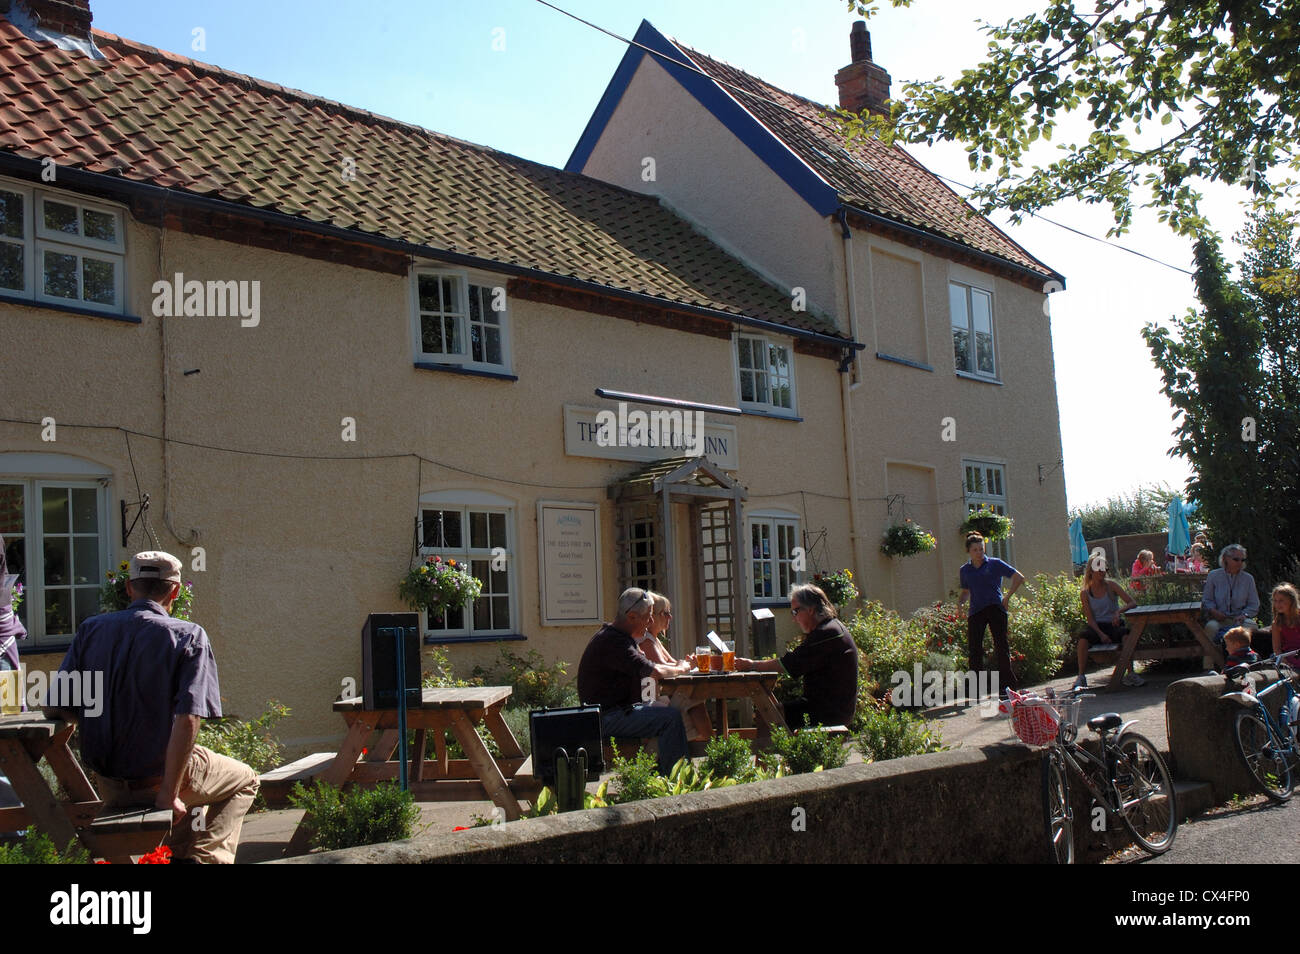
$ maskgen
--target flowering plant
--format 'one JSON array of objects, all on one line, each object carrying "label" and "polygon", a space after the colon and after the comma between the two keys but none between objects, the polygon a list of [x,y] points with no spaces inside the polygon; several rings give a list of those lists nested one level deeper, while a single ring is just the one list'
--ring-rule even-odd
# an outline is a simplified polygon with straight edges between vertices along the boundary
[{"label": "flowering plant", "polygon": [[20,582],[16,582],[11,592],[11,610],[16,615],[23,601],[24,595],[24,587]]},{"label": "flowering plant", "polygon": [[936,541],[933,535],[907,518],[903,523],[890,526],[885,532],[880,549],[883,554],[890,557],[904,557],[934,550],[936,546]]},{"label": "flowering plant", "polygon": [[[100,586],[99,601],[101,612],[113,612],[126,609],[132,601],[126,590],[126,584],[129,577],[129,563],[123,560],[116,571],[107,571],[105,582]],[[193,581],[183,581],[170,613],[172,618],[189,620],[193,601]]]},{"label": "flowering plant", "polygon": [[838,607],[846,605],[859,597],[859,592],[853,581],[851,570],[844,569],[833,573],[823,574],[815,574],[811,582],[823,590],[832,603]]},{"label": "flowering plant", "polygon": [[984,536],[986,540],[999,540],[1010,536],[1013,528],[1013,520],[986,507],[981,507],[969,513],[967,519],[960,525],[960,533],[964,535],[974,532],[978,532]]},{"label": "flowering plant", "polygon": [[428,609],[433,616],[443,616],[448,610],[459,609],[479,597],[483,583],[456,563],[455,559],[442,560],[441,556],[429,556],[425,561],[409,571],[399,585],[399,596],[413,609]]}]

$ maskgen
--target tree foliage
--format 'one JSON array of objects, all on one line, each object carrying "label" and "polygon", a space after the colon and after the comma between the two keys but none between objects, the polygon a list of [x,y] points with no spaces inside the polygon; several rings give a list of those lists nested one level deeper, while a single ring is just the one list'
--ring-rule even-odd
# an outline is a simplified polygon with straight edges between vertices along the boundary
[{"label": "tree foliage", "polygon": [[[1112,206],[1117,234],[1132,223],[1134,192],[1144,188],[1160,218],[1185,235],[1202,232],[1207,224],[1198,209],[1197,180],[1243,185],[1261,202],[1277,201],[1279,193],[1295,194],[1290,172],[1300,171],[1297,118],[1300,101],[1300,0],[1100,0],[1087,5],[1070,0],[1049,0],[1045,10],[999,25],[981,24],[990,39],[987,58],[949,83],[942,78],[905,84],[888,117],[864,116],[848,124],[849,135],[872,134],[887,142],[964,142],[972,169],[992,172],[994,179],[975,190],[984,211],[1010,209],[1015,219],[1069,197]],[[1026,154],[1039,138],[1050,141],[1062,118],[1079,111],[1093,128],[1086,141],[1060,145],[1060,159],[1024,170]],[[870,17],[878,0],[849,0],[849,9]],[[911,6],[914,0],[890,0],[894,7]]]},{"label": "tree foliage", "polygon": [[1296,448],[1300,411],[1300,303],[1277,279],[1278,274],[1295,274],[1300,258],[1300,236],[1294,223],[1280,214],[1256,214],[1239,240],[1251,249],[1242,260],[1240,280],[1232,280],[1216,239],[1207,235],[1197,241],[1195,281],[1201,306],[1166,327],[1151,322],[1142,332],[1163,381],[1162,390],[1175,410],[1175,444],[1169,454],[1186,458],[1195,473],[1186,486],[1217,544],[1239,541],[1247,546],[1256,579],[1266,583],[1290,576],[1300,545],[1300,459]]},{"label": "tree foliage", "polygon": [[1119,494],[1109,498],[1104,502],[1070,510],[1070,521],[1081,517],[1084,540],[1131,534],[1160,532],[1167,529],[1167,507],[1174,492],[1166,486],[1153,485],[1149,487],[1139,487],[1131,495]]}]

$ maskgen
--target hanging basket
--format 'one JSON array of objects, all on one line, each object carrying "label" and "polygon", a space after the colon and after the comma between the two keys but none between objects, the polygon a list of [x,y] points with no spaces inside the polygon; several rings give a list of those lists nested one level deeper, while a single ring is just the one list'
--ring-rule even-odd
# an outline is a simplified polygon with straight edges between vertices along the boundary
[{"label": "hanging basket", "polygon": [[858,598],[859,592],[853,581],[853,577],[851,571],[847,569],[827,574],[815,574],[811,582],[825,592],[831,603],[838,607],[845,606]]},{"label": "hanging basket", "polygon": [[969,514],[967,518],[960,526],[960,532],[963,536],[973,532],[978,532],[987,540],[993,541],[1004,539],[1010,536],[1015,522],[1011,518],[982,507]]},{"label": "hanging basket", "polygon": [[434,618],[444,616],[447,611],[460,609],[480,596],[482,585],[481,581],[463,569],[455,559],[442,560],[441,556],[430,556],[410,570],[399,584],[399,595],[410,608],[417,610],[428,610]]},{"label": "hanging basket", "polygon": [[903,523],[890,526],[885,533],[879,550],[888,557],[905,557],[932,551],[936,546],[935,536],[907,518]]}]

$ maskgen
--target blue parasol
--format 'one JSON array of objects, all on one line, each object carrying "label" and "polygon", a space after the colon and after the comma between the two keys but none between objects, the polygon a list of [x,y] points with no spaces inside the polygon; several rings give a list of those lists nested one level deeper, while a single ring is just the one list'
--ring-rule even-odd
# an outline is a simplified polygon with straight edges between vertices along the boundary
[{"label": "blue parasol", "polygon": [[1187,517],[1189,513],[1193,513],[1196,508],[1185,505],[1181,497],[1176,494],[1170,501],[1168,508],[1168,552],[1176,556],[1183,554],[1190,544],[1191,539]]},{"label": "blue parasol", "polygon": [[1086,563],[1088,558],[1088,552],[1082,529],[1082,522],[1081,517],[1077,517],[1069,524],[1069,537],[1072,562],[1076,564]]}]

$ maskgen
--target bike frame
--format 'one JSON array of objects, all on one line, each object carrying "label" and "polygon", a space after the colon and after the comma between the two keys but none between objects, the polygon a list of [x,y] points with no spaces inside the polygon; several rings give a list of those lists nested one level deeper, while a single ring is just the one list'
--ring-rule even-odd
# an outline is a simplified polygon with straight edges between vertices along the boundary
[{"label": "bike frame", "polygon": [[1279,680],[1272,685],[1254,693],[1256,711],[1268,731],[1270,745],[1277,753],[1288,756],[1295,762],[1297,752],[1290,736],[1273,718],[1262,699],[1280,688],[1285,688],[1286,695],[1279,710],[1279,714],[1288,712],[1291,700],[1299,695],[1292,684],[1291,678],[1284,674],[1279,666]]},{"label": "bike frame", "polygon": [[[1067,741],[1058,740],[1052,745],[1061,755],[1068,766],[1073,769],[1097,803],[1103,805],[1110,814],[1116,814],[1119,808],[1118,793],[1115,789],[1114,780],[1119,739],[1126,730],[1139,720],[1131,720],[1124,723],[1112,733],[1098,734],[1102,758],[1095,756],[1073,740]],[[1105,777],[1107,790],[1104,795],[1093,784],[1093,774],[1098,771]],[[1076,756],[1089,764],[1086,769]]]}]

